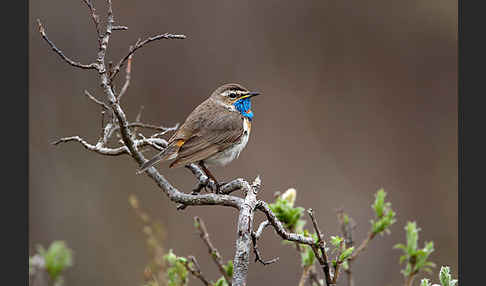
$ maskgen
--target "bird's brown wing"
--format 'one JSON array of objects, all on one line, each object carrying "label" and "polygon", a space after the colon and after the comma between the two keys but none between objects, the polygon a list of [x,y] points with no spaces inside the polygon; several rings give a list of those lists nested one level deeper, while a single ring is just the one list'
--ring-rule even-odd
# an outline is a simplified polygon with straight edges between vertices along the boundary
[{"label": "bird's brown wing", "polygon": [[[194,131],[192,135],[184,141],[178,152],[176,159],[169,167],[178,167],[203,160],[229,147],[239,140],[244,131],[243,126],[243,119],[240,114],[223,109],[214,109],[211,117],[199,117],[192,121],[190,117],[185,123],[186,127]],[[174,138],[174,140],[179,140],[182,138]]]}]

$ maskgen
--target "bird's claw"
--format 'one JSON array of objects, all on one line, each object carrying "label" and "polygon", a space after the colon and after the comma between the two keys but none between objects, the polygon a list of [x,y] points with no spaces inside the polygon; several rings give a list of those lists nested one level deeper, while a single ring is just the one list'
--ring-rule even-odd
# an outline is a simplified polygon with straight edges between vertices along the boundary
[{"label": "bird's claw", "polygon": [[216,193],[219,193],[219,189],[220,190],[222,185],[225,185],[216,183],[213,180],[209,179],[205,180],[207,181],[201,182],[199,183],[195,189],[193,189],[192,194],[199,194],[203,188],[206,192]]}]

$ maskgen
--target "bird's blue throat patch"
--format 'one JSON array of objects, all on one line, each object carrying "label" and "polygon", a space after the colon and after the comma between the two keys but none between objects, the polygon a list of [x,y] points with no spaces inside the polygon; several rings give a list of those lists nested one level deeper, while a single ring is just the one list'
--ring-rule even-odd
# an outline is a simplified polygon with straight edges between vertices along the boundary
[{"label": "bird's blue throat patch", "polygon": [[245,98],[237,101],[233,104],[238,111],[245,117],[246,117],[251,121],[254,115],[252,111],[251,110],[251,103],[250,98]]}]

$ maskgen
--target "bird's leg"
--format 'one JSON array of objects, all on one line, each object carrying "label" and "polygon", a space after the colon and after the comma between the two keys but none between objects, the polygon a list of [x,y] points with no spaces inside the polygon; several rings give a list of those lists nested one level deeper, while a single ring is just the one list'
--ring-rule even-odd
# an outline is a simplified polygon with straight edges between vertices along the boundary
[{"label": "bird's leg", "polygon": [[[209,178],[210,178],[215,182],[216,188],[216,193],[218,193],[220,188],[220,185],[216,179],[209,170],[205,166],[203,161],[200,161],[199,164],[200,166]],[[212,191],[215,191],[212,188],[212,186],[208,184]]]}]

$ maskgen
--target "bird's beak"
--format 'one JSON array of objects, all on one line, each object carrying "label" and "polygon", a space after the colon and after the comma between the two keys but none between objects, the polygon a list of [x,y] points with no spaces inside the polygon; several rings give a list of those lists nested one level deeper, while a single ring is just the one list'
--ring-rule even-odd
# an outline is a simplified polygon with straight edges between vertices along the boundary
[{"label": "bird's beak", "polygon": [[249,98],[259,95],[261,94],[258,92],[250,92],[248,93],[240,98],[240,99]]}]

